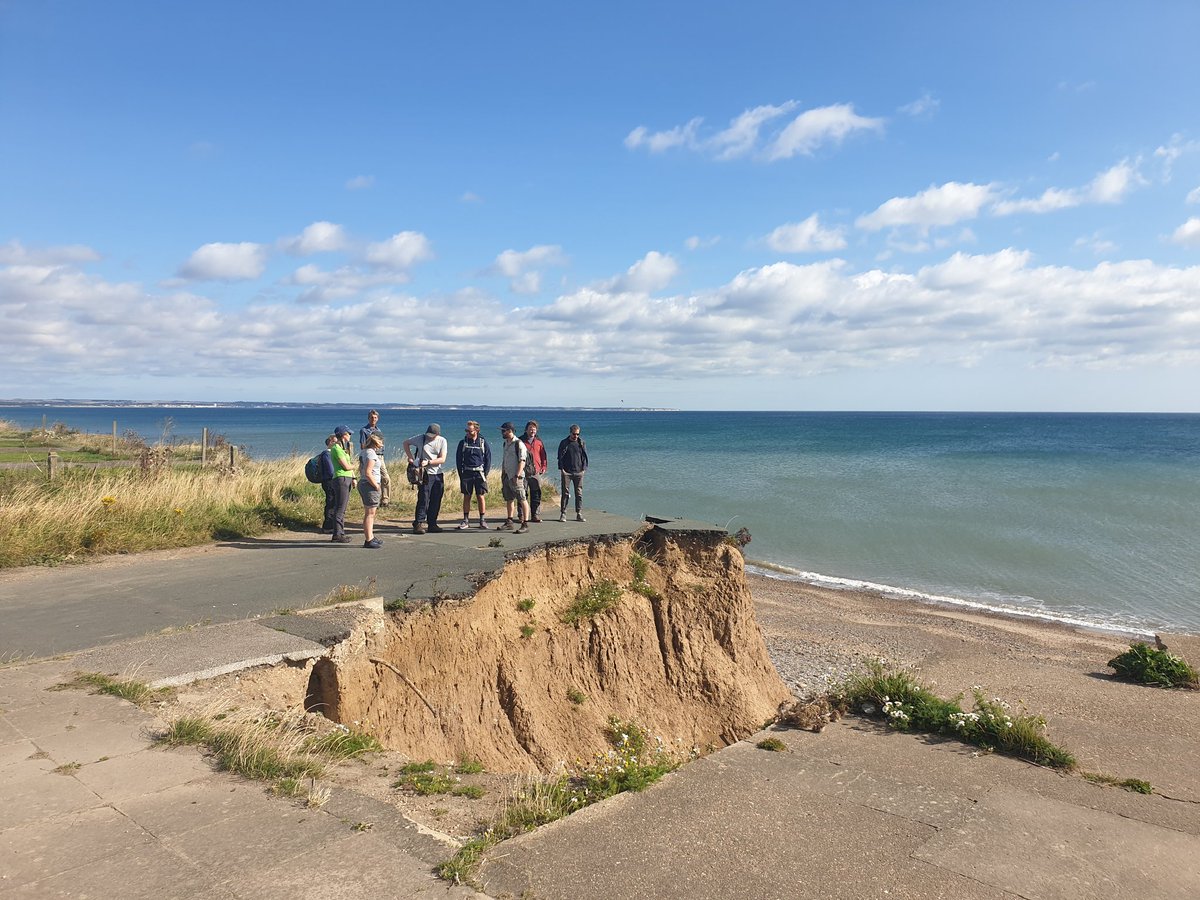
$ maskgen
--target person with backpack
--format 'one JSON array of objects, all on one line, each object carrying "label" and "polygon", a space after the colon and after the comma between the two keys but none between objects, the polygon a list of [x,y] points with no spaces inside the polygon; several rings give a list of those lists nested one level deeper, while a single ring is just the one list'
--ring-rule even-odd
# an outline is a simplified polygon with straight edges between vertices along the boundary
[{"label": "person with backpack", "polygon": [[544,443],[537,437],[539,426],[537,420],[529,420],[520,439],[527,449],[529,457],[525,480],[530,508],[530,522],[540,523],[539,511],[541,503],[541,487],[540,476],[546,474],[548,467],[548,458]]},{"label": "person with backpack", "polygon": [[473,420],[466,423],[466,436],[459,442],[456,452],[456,466],[460,482],[460,488],[463,495],[463,518],[457,530],[468,530],[472,493],[477,497],[480,529],[487,530],[485,497],[488,491],[487,479],[491,466],[491,454],[490,447],[480,433],[480,424]]},{"label": "person with backpack", "polygon": [[348,543],[352,540],[345,532],[345,517],[350,495],[355,483],[353,459],[351,455],[352,446],[350,429],[345,426],[339,426],[334,431],[335,443],[330,449],[334,472],[333,484],[335,497],[334,506],[333,534],[331,541],[337,543]]},{"label": "person with backpack", "polygon": [[337,442],[336,436],[331,434],[325,440],[326,449],[316,456],[318,474],[325,497],[323,520],[320,534],[333,534],[336,505],[336,495],[334,487],[335,472],[330,448]]},{"label": "person with backpack", "polygon": [[585,444],[580,434],[580,426],[572,423],[569,427],[569,435],[560,442],[558,450],[558,466],[561,478],[561,487],[560,522],[565,522],[571,486],[574,485],[576,521],[581,522],[586,521],[582,514],[582,481],[588,467],[588,456]]}]

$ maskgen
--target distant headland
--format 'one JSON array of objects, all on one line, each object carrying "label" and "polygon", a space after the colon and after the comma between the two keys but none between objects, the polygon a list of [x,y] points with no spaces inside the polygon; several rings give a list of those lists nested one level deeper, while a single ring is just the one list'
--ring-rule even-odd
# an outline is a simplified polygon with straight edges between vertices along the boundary
[{"label": "distant headland", "polygon": [[[367,405],[360,402],[333,403],[309,402],[230,401],[190,401],[176,400],[142,401],[106,399],[83,399],[50,398],[46,399],[0,399],[0,407],[121,408],[270,409],[342,409]],[[484,404],[452,403],[431,403],[427,404],[374,402],[373,407],[384,410],[452,410],[459,409],[486,410],[490,409],[507,410],[513,407]],[[567,406],[522,406],[523,409],[610,412],[679,412],[676,408],[654,407],[632,407],[623,405],[614,407]]]}]

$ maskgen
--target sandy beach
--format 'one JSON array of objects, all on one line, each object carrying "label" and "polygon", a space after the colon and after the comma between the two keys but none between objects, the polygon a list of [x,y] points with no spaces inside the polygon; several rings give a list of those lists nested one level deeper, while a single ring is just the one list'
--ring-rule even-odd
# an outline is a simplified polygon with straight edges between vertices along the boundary
[{"label": "sandy beach", "polygon": [[[977,684],[990,696],[1000,697],[1047,719],[1049,737],[1074,752],[1083,770],[1146,779],[1167,794],[1200,801],[1200,715],[1200,692],[1143,687],[1114,680],[1106,662],[1129,645],[1121,635],[931,606],[859,592],[835,590],[755,575],[748,576],[769,654],[786,682],[798,694],[816,693],[873,657],[910,668],[945,697],[965,693],[968,708],[972,689]],[[1167,647],[1195,664],[1200,655],[1200,637],[1163,634]]]}]

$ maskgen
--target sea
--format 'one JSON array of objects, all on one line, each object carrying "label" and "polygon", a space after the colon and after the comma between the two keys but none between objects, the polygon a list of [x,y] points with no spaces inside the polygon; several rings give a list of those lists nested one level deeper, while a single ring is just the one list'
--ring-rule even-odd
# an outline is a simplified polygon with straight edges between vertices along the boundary
[{"label": "sea", "polygon": [[[437,421],[452,444],[469,418],[482,422],[484,435],[499,445],[499,423],[537,419],[551,455],[571,424],[579,424],[592,462],[584,485],[585,506],[633,517],[684,518],[750,532],[746,553],[752,570],[768,576],[843,588],[879,591],[892,596],[1138,634],[1161,630],[1200,633],[1200,414],[1070,414],[890,412],[780,412],[429,408],[380,407],[382,429],[394,454],[401,440]],[[356,431],[365,421],[365,407],[20,407],[0,407],[0,417],[28,427],[55,422],[98,433],[134,431],[152,441],[164,436],[198,441],[204,426],[262,460],[314,454],[334,427],[343,423]]]}]

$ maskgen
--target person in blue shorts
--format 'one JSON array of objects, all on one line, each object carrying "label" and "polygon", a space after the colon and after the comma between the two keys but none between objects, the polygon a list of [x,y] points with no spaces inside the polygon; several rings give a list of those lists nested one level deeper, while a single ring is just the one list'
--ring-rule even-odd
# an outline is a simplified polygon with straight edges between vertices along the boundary
[{"label": "person in blue shorts", "polygon": [[488,491],[487,479],[491,468],[491,453],[490,446],[480,433],[480,424],[475,421],[467,421],[464,437],[458,444],[456,454],[456,465],[463,497],[463,518],[457,530],[469,530],[469,518],[472,494],[477,497],[479,516],[479,528],[484,530],[488,528],[486,520],[486,503],[485,498]]}]

